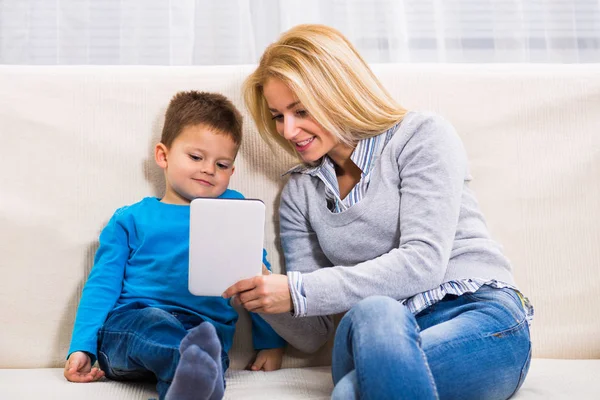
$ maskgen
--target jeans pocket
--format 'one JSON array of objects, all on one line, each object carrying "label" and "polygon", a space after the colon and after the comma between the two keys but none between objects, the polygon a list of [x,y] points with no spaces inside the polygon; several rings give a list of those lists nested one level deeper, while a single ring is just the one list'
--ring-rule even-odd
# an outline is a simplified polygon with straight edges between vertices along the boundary
[{"label": "jeans pocket", "polygon": [[112,367],[109,358],[107,354],[99,350],[98,355],[98,362],[100,367],[105,373],[106,377],[112,380],[123,381],[142,381],[154,378],[154,375],[149,371],[141,369],[127,370]]},{"label": "jeans pocket", "polygon": [[517,329],[519,328],[517,327],[526,321],[526,313],[522,302],[519,296],[515,290],[508,288],[496,288],[485,285],[475,292],[471,293],[465,293],[463,296],[474,302],[479,302],[483,301],[488,302],[495,303],[511,314],[516,324],[508,330]]}]

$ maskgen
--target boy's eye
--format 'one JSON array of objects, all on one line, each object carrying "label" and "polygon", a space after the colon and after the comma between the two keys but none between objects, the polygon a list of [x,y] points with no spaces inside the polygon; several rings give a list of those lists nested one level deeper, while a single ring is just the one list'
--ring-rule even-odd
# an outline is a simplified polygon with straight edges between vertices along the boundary
[{"label": "boy's eye", "polygon": [[200,156],[195,155],[191,154],[189,154],[189,157],[194,161],[198,161],[202,160],[202,157]]},{"label": "boy's eye", "polygon": [[217,167],[223,170],[225,170],[229,168],[229,165],[220,163],[217,163]]}]

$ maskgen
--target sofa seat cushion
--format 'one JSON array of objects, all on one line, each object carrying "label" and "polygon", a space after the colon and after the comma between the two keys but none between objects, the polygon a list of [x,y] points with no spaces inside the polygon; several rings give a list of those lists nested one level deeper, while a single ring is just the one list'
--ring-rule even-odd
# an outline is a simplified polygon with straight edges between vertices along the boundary
[{"label": "sofa seat cushion", "polygon": [[[77,384],[67,382],[63,377],[63,369],[49,368],[47,369],[0,369],[0,397],[7,400],[28,399],[79,399],[84,398],[89,400],[120,399],[145,400],[158,398],[153,384],[126,384],[105,380],[91,384]],[[283,369],[270,373],[233,370],[228,371],[227,382],[226,400],[243,399],[252,400],[279,399],[283,400],[292,399],[329,399],[333,387],[329,367]],[[600,398],[600,360],[575,360],[533,359],[529,375],[522,388],[513,399],[519,400],[548,399],[563,399],[570,398],[579,400]]]},{"label": "sofa seat cushion", "polygon": [[[63,370],[59,368],[48,368],[46,369],[0,369],[0,398],[7,400],[36,399],[55,399],[68,400],[72,399],[101,400],[111,399],[128,400],[158,400],[158,396],[153,383],[126,383],[111,381],[107,379],[88,384],[72,383],[66,381],[63,376]],[[292,399],[329,399],[333,385],[330,373],[330,367],[313,367],[309,368],[294,368],[284,369],[270,373],[246,371],[242,370],[228,370],[227,375],[227,381],[226,400],[239,399],[279,399],[283,400]]]}]

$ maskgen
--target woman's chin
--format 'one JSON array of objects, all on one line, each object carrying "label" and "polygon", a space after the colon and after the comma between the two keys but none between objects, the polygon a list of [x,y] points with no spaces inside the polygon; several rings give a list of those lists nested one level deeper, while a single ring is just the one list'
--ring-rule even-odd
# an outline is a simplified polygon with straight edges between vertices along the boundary
[{"label": "woman's chin", "polygon": [[304,163],[310,164],[314,164],[319,161],[322,157],[322,155],[320,156],[314,152],[309,152],[305,153],[299,153],[299,155],[301,159]]}]

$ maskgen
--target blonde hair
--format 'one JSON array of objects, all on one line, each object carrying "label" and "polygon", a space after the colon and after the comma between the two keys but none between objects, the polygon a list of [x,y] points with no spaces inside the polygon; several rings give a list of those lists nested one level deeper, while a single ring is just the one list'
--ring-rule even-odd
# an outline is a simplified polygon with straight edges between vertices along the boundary
[{"label": "blonde hair", "polygon": [[402,120],[406,112],[392,97],[382,85],[353,46],[339,31],[326,26],[305,24],[296,26],[283,34],[278,41],[268,46],[261,58],[258,67],[244,82],[243,90],[245,102],[262,137],[269,143],[275,141],[290,153],[297,155],[293,146],[277,132],[275,124],[263,94],[263,86],[270,77],[281,80],[292,90],[315,121],[345,144],[353,145],[359,140],[377,135],[387,130]]}]

